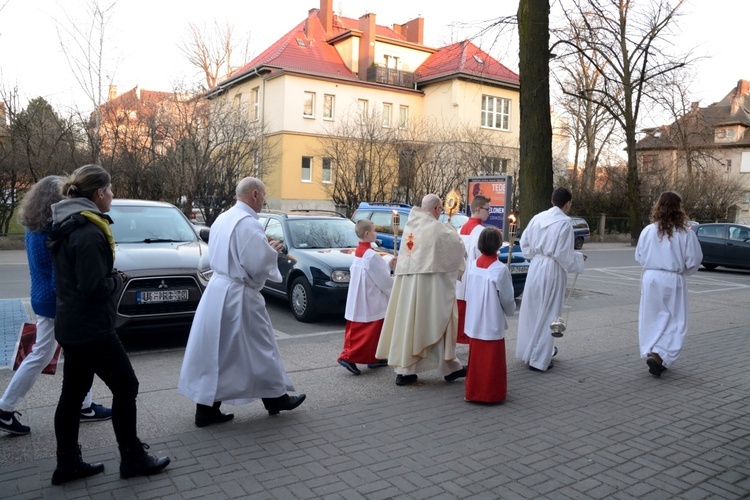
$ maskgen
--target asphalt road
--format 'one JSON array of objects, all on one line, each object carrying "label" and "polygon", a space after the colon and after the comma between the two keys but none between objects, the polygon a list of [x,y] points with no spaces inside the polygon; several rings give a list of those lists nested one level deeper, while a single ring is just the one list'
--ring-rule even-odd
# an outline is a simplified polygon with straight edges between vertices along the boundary
[{"label": "asphalt road", "polygon": [[[603,243],[587,243],[582,250],[587,256],[586,271],[576,278],[569,278],[569,286],[575,281],[574,289],[568,301],[568,313],[573,320],[576,311],[606,308],[616,305],[634,307],[638,306],[641,269],[634,260],[634,250],[627,244]],[[343,332],[345,324],[343,317],[328,316],[315,323],[304,324],[295,320],[286,301],[268,296],[266,302],[272,322],[279,338],[323,336]],[[1,251],[0,259],[0,299],[28,297],[29,281],[25,251]],[[714,271],[700,270],[695,276],[688,278],[690,294],[702,295],[750,288],[750,271],[719,269]],[[151,331],[129,337],[126,343],[130,349],[168,348],[184,346],[188,331]]]}]

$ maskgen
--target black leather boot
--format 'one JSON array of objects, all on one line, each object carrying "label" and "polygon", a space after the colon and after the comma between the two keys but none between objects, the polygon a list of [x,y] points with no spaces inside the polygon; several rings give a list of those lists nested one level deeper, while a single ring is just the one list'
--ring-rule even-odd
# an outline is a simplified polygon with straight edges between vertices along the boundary
[{"label": "black leather boot", "polygon": [[218,423],[228,422],[234,418],[234,414],[225,414],[220,411],[221,402],[215,402],[213,406],[209,406],[200,404],[196,404],[195,423],[196,427],[202,427]]},{"label": "black leather boot", "polygon": [[57,467],[53,473],[51,481],[52,485],[60,485],[67,482],[92,476],[99,473],[103,472],[105,466],[101,463],[90,463],[83,462],[79,444],[78,449],[63,452],[57,451]]},{"label": "black leather boot", "polygon": [[120,471],[120,475],[122,479],[126,479],[137,476],[146,476],[158,473],[164,469],[170,462],[170,457],[163,457],[157,458],[148,454],[146,451],[150,447],[144,443],[140,443],[130,448],[126,448],[120,447],[121,458]]}]

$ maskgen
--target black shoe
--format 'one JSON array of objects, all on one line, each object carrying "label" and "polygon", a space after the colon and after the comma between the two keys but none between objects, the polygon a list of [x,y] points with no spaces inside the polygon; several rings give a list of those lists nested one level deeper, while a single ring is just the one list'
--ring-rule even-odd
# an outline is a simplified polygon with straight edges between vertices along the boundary
[{"label": "black shoe", "polygon": [[408,375],[403,375],[399,374],[396,378],[396,382],[395,382],[397,386],[405,386],[414,383],[418,380],[418,376],[416,374]]},{"label": "black shoe", "polygon": [[373,363],[367,364],[368,369],[375,369],[388,366],[388,361],[387,359],[383,359]]},{"label": "black shoe", "polygon": [[104,465],[98,462],[90,464],[82,461],[80,445],[77,450],[57,453],[57,467],[53,473],[51,481],[52,485],[60,485],[74,480],[86,478],[100,473],[104,471]]},{"label": "black shoe", "polygon": [[1,431],[16,435],[25,435],[30,433],[30,427],[22,424],[20,422],[15,415],[21,416],[21,413],[14,411],[0,411],[0,431]]},{"label": "black shoe", "polygon": [[120,447],[121,458],[120,471],[120,478],[126,479],[138,476],[149,476],[161,472],[171,461],[169,457],[163,457],[157,458],[147,453],[148,445],[143,442],[138,445],[131,448],[124,448]]},{"label": "black shoe", "polygon": [[345,360],[339,360],[338,363],[340,365],[346,369],[350,372],[355,375],[359,375],[361,372],[355,364]]},{"label": "black shoe", "polygon": [[466,367],[463,367],[459,370],[455,371],[444,377],[445,381],[450,382],[457,380],[459,378],[465,378],[466,376]]},{"label": "black shoe", "polygon": [[649,373],[656,377],[660,377],[662,373],[666,368],[661,365],[656,359],[652,357],[648,357],[646,361],[649,369]]},{"label": "black shoe", "polygon": [[267,404],[265,399],[264,403],[268,412],[271,416],[279,414],[280,411],[290,411],[296,408],[302,404],[307,396],[304,393],[294,396],[285,395],[279,398],[271,398],[272,404]]},{"label": "black shoe", "polygon": [[220,402],[218,402],[211,406],[197,404],[195,416],[195,425],[198,427],[203,427],[214,424],[223,423],[230,421],[234,418],[234,414],[224,414],[219,410]]},{"label": "black shoe", "polygon": [[[537,368],[530,365],[529,366],[530,371],[543,372],[546,370],[542,370]],[[552,360],[547,368],[547,370],[552,369],[554,366],[554,362],[553,364]]]}]

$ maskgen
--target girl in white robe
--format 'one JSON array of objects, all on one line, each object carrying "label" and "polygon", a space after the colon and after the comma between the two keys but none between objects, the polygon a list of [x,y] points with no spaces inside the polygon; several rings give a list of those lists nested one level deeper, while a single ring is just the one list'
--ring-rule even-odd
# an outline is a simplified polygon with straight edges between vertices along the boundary
[{"label": "girl in white robe", "polygon": [[687,332],[688,316],[688,301],[685,277],[696,273],[702,261],[702,252],[696,234],[685,225],[688,218],[681,208],[681,198],[674,192],[666,192],[661,195],[652,212],[652,223],[641,232],[635,254],[636,261],[643,266],[639,315],[639,338],[641,358],[646,358],[650,373],[658,377],[678,359]]},{"label": "girl in white robe", "polygon": [[465,388],[465,400],[470,402],[487,403],[498,403],[505,400],[507,393],[507,373],[504,334],[508,327],[507,317],[514,315],[516,307],[511,275],[506,265],[498,260],[497,252],[502,242],[501,234],[494,226],[483,229],[478,239],[478,248],[481,252],[481,256],[469,265],[466,280],[466,312],[465,331],[469,339],[469,356],[471,361],[467,368]]}]

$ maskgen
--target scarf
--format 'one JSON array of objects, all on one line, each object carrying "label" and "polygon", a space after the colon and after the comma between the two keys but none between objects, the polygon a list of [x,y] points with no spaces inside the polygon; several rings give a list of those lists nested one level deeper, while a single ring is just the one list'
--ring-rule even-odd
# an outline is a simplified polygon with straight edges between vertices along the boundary
[{"label": "scarf", "polygon": [[113,260],[115,257],[115,242],[111,230],[109,226],[109,222],[97,214],[87,210],[85,210],[79,213],[87,218],[91,222],[98,227],[103,231],[111,248],[113,256]]}]

